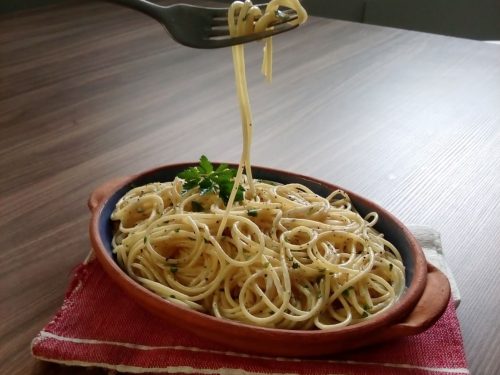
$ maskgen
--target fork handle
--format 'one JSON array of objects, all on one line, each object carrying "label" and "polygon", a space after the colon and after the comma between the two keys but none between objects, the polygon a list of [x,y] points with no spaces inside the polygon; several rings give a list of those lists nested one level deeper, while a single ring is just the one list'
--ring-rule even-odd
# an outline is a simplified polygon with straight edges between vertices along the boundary
[{"label": "fork handle", "polygon": [[108,0],[108,1],[122,5],[123,5],[141,12],[147,15],[152,17],[161,22],[162,21],[160,13],[161,9],[169,8],[169,6],[163,6],[144,0]]}]

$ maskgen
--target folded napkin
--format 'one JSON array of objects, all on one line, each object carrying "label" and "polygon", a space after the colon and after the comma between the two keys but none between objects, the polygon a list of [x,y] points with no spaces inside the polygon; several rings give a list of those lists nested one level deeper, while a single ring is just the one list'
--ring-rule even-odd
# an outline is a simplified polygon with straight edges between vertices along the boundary
[{"label": "folded napkin", "polygon": [[53,319],[32,341],[32,353],[35,358],[62,364],[105,368],[118,371],[138,373],[195,374],[236,374],[240,375],[269,374],[419,374],[469,374],[467,367],[459,324],[456,316],[454,301],[450,302],[444,314],[432,328],[421,334],[347,353],[315,359],[267,357],[236,352],[198,337],[154,316],[132,301],[110,280],[96,260],[92,260],[77,267],[62,306]]}]

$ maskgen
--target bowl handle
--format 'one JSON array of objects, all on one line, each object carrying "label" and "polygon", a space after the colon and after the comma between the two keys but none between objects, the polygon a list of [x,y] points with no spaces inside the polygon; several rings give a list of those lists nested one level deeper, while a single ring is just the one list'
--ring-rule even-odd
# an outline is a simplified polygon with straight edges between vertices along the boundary
[{"label": "bowl handle", "polygon": [[101,203],[105,199],[115,190],[121,186],[125,185],[128,182],[133,180],[136,176],[128,176],[126,177],[121,177],[115,178],[106,182],[100,186],[95,189],[91,194],[88,200],[88,204],[89,210],[93,212]]},{"label": "bowl handle", "polygon": [[447,278],[442,272],[432,265],[428,264],[427,283],[422,296],[413,310],[403,321],[392,326],[390,330],[392,336],[398,337],[417,334],[426,330],[436,322],[446,309],[449,301],[451,292],[449,282]]}]

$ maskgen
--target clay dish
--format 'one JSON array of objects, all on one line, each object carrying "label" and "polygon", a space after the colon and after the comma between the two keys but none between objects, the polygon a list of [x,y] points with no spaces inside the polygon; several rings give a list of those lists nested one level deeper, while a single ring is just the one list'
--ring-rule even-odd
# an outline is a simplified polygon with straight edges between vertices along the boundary
[{"label": "clay dish", "polygon": [[[428,265],[418,243],[410,232],[399,220],[386,210],[371,201],[345,189],[351,198],[353,204],[362,216],[372,211],[378,212],[379,218],[376,228],[400,250],[406,269],[406,292],[395,305],[383,313],[366,322],[349,326],[336,330],[316,330],[304,331],[263,328],[217,318],[173,304],[153,293],[136,282],[121,269],[114,259],[111,246],[112,230],[110,215],[116,203],[130,188],[130,184],[141,185],[152,182],[171,181],[181,171],[196,163],[163,166],[137,175],[113,180],[106,183],[92,193],[89,200],[89,207],[91,211],[90,238],[96,257],[112,280],[122,288],[128,296],[152,313],[197,335],[235,350],[257,354],[285,356],[313,356],[331,354],[422,332],[431,326],[442,314],[446,308],[450,297],[450,287],[446,276],[432,266]],[[253,177],[283,183],[301,183],[320,195],[325,196],[339,187],[324,181],[292,173],[260,167],[252,167]]]}]

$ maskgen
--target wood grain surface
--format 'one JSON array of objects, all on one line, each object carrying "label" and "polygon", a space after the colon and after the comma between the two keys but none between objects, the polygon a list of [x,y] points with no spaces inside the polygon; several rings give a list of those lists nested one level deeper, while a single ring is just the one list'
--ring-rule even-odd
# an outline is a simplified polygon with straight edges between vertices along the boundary
[{"label": "wood grain surface", "polygon": [[[0,373],[5,374],[77,374],[89,371],[36,362],[30,355],[30,341],[60,307],[72,268],[89,253],[87,198],[94,187],[111,178],[134,173],[162,164],[197,160],[202,153],[215,160],[237,162],[241,151],[241,131],[234,84],[230,49],[203,51],[177,46],[157,23],[138,13],[108,3],[87,1],[0,16]],[[254,114],[253,163],[305,174],[336,183],[380,203],[407,224],[430,225],[441,232],[444,250],[463,297],[458,312],[471,374],[500,374],[500,295],[498,291],[500,260],[500,46],[486,43],[312,17],[306,26],[275,38],[275,74],[271,86],[260,76],[261,45],[255,43],[247,48],[248,77]]]}]

